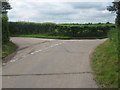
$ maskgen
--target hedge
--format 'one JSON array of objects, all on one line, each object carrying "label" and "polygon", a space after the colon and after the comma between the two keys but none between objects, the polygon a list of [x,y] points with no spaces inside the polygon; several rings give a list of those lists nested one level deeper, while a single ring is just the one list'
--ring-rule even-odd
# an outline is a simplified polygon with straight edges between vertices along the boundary
[{"label": "hedge", "polygon": [[8,21],[8,17],[4,15],[0,16],[2,17],[2,43],[5,44],[9,41],[9,32]]},{"label": "hedge", "polygon": [[23,22],[9,22],[9,25],[11,37],[13,35],[33,35],[37,34],[38,36],[38,34],[42,35],[43,34],[47,35],[60,36],[65,36],[80,37],[106,37],[108,32],[111,28],[115,28],[115,25],[113,24],[109,24],[93,25],[94,24],[90,25],[62,25],[51,23],[39,23]]}]

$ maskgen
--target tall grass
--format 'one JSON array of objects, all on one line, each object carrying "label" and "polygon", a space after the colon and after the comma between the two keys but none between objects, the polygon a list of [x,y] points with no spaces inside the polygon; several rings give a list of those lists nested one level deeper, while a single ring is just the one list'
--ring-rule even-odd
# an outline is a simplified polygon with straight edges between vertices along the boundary
[{"label": "tall grass", "polygon": [[7,44],[2,45],[2,58],[4,58],[12,53],[16,50],[16,45],[13,43],[9,41],[10,42],[5,43]]},{"label": "tall grass", "polygon": [[118,88],[118,74],[119,70],[118,65],[119,65],[118,58],[118,30],[116,29],[111,30],[108,34],[109,40],[108,40],[96,48],[95,52],[93,54],[92,60],[93,69],[95,73],[96,80],[100,87],[105,88]]}]

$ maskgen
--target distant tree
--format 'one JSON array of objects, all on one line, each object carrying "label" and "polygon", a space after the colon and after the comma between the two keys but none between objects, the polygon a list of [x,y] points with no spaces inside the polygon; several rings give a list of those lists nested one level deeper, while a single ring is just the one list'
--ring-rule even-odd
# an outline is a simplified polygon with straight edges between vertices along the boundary
[{"label": "distant tree", "polygon": [[112,6],[108,6],[107,9],[108,10],[112,12],[116,12],[117,15],[116,20],[116,24],[119,28],[120,26],[120,1],[118,2],[113,2],[113,5]]},{"label": "distant tree", "polygon": [[100,21],[98,24],[102,24]]},{"label": "distant tree", "polygon": [[89,25],[93,24],[89,22],[88,25]]},{"label": "distant tree", "polygon": [[110,22],[106,22],[106,24],[112,24]]}]

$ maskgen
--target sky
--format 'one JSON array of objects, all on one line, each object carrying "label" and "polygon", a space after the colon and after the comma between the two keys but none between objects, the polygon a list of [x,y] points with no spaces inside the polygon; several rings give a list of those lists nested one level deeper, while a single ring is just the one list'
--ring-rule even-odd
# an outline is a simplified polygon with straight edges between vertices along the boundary
[{"label": "sky", "polygon": [[[45,0],[44,1],[36,0],[10,0],[10,5],[11,3],[12,8],[9,12],[8,14],[9,18],[9,21],[18,21],[35,22],[41,23],[45,22],[60,23],[96,23],[103,22],[101,23],[109,22],[114,23],[115,21],[116,14],[114,13],[112,13],[106,10],[107,6],[111,5],[111,3],[106,1],[107,2],[81,2],[73,0],[68,2],[69,1],[60,1],[50,0],[45,2]],[[84,1],[86,0],[82,0]]]}]

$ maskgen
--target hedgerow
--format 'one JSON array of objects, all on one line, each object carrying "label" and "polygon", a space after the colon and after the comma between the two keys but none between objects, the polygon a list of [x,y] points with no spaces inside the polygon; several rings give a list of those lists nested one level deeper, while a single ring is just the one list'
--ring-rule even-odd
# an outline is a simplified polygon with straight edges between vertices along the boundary
[{"label": "hedgerow", "polygon": [[108,32],[111,28],[115,28],[115,25],[113,24],[106,24],[96,25],[98,24],[94,25],[64,25],[60,24],[48,23],[39,23],[23,22],[9,22],[9,24],[10,32],[11,36],[16,35],[33,35],[37,34],[38,36],[38,34],[42,35],[43,34],[47,35],[60,36],[64,36],[79,37],[106,37]]},{"label": "hedgerow", "polygon": [[4,15],[0,16],[1,18],[2,16],[2,44],[7,44],[5,43],[9,42],[9,30],[8,21],[8,17]]}]

